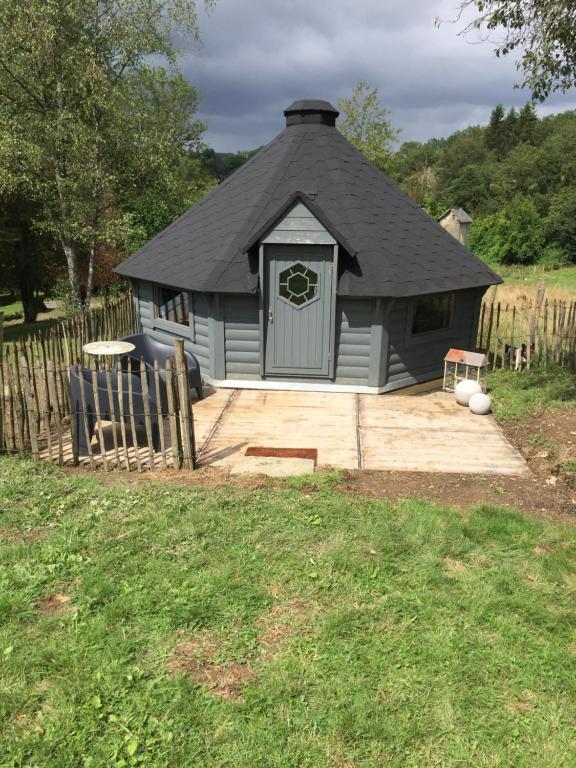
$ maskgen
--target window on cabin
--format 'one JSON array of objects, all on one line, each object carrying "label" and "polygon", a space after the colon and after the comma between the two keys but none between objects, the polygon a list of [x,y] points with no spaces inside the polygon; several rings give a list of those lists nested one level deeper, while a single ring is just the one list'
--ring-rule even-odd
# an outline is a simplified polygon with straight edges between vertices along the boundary
[{"label": "window on cabin", "polygon": [[166,288],[159,288],[157,302],[157,317],[170,322],[188,326],[189,324],[189,304],[188,293]]},{"label": "window on cabin", "polygon": [[412,334],[415,335],[446,329],[450,327],[452,321],[453,303],[453,295],[449,294],[439,294],[437,295],[425,296],[415,299],[414,304],[412,318]]}]

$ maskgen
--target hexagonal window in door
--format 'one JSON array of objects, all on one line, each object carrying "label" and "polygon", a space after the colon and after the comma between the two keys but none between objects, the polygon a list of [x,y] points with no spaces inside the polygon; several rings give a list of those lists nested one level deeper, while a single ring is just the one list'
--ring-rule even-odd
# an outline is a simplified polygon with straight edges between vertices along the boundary
[{"label": "hexagonal window in door", "polygon": [[318,276],[316,272],[300,263],[297,263],[279,273],[279,295],[282,299],[298,308],[301,307],[317,298],[318,280]]}]

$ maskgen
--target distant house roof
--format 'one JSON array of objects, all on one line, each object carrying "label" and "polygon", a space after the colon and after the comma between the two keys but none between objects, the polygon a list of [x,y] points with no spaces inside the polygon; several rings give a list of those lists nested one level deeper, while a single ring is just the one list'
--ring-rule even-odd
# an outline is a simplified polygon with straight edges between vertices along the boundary
[{"label": "distant house roof", "polygon": [[455,208],[451,208],[444,212],[438,219],[438,221],[442,221],[447,216],[452,213],[458,222],[463,223],[467,223],[469,224],[473,222],[473,220],[465,210],[460,207]]},{"label": "distant house roof", "polygon": [[288,127],[221,184],[117,268],[120,275],[195,291],[244,293],[258,290],[258,264],[247,253],[298,199],[306,205],[347,252],[340,262],[339,295],[399,297],[485,286],[501,282],[500,278],[429,216],[358,151],[334,127],[338,111],[327,102],[301,100],[293,103],[285,112]]}]

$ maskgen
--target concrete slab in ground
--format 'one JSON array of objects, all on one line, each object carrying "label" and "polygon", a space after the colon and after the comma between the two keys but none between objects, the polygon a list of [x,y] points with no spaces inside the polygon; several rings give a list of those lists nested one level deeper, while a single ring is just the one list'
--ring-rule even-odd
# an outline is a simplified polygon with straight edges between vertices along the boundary
[{"label": "concrete slab in ground", "polygon": [[231,475],[246,474],[262,474],[271,477],[289,477],[301,475],[308,475],[314,473],[314,461],[310,459],[292,458],[264,457],[252,456],[243,456],[235,461],[232,465],[230,472]]},{"label": "concrete slab in ground", "polygon": [[[445,392],[433,392],[411,397],[391,395],[374,395],[250,390],[218,391],[194,406],[195,423],[200,427],[197,433],[201,464],[230,465],[243,455],[249,446],[317,449],[318,465],[349,469],[359,469],[515,475],[528,474],[527,464],[519,453],[508,441],[492,416],[476,416],[455,402],[454,396]],[[202,445],[200,434],[207,435]]]},{"label": "concrete slab in ground", "polygon": [[[409,397],[398,395],[371,395],[344,393],[214,389],[206,387],[206,398],[192,404],[198,458],[201,465],[231,466],[242,459],[250,446],[263,453],[267,449],[296,449],[316,452],[318,465],[346,469],[413,471],[485,475],[525,475],[530,473],[523,457],[509,442],[492,416],[474,416],[468,409],[456,404],[454,396],[444,392],[432,392]],[[150,456],[144,432],[136,448],[120,449],[118,457],[108,439],[104,445],[105,455],[100,454],[97,437],[93,439],[94,463],[99,466],[106,455],[109,467],[125,466],[128,458],[133,469],[136,453],[145,469],[153,462],[158,469],[163,466],[160,452]],[[63,461],[72,464],[71,438],[66,432]],[[167,419],[164,425],[165,444],[171,445]],[[53,439],[51,460],[57,460],[57,444]],[[172,466],[171,448],[167,449],[167,465]],[[42,451],[42,458],[49,459],[48,448]],[[89,458],[82,458],[82,465],[89,466]]]}]

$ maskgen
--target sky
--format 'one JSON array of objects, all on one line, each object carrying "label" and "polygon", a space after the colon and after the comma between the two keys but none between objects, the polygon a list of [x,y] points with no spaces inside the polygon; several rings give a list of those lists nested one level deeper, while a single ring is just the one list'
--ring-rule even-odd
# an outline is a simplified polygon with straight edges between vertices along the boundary
[{"label": "sky", "polygon": [[[200,89],[201,101],[199,116],[207,121],[206,143],[222,153],[256,148],[270,141],[286,125],[282,110],[297,98],[324,98],[336,106],[339,99],[349,96],[360,79],[378,90],[381,104],[391,110],[392,124],[402,129],[400,141],[419,140],[446,136],[469,125],[486,123],[494,105],[521,106],[529,99],[529,93],[513,87],[521,79],[512,57],[497,59],[489,42],[482,42],[479,35],[464,38],[458,34],[466,20],[454,24],[459,0],[219,0],[209,12],[199,7],[201,45],[180,42],[183,53],[181,64],[186,78]],[[537,111],[542,115],[576,108],[576,91],[551,96]],[[435,24],[436,17],[445,20],[438,29]]]}]

